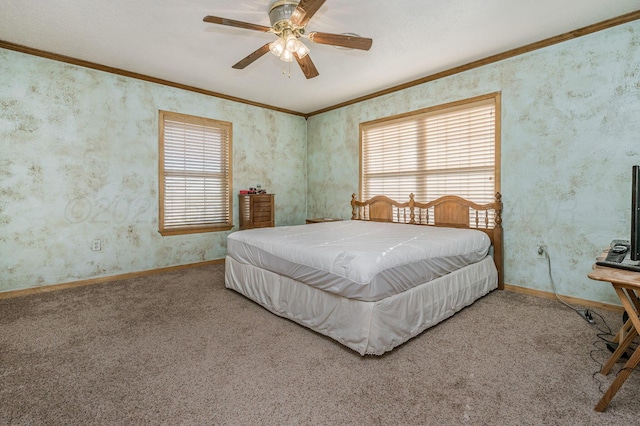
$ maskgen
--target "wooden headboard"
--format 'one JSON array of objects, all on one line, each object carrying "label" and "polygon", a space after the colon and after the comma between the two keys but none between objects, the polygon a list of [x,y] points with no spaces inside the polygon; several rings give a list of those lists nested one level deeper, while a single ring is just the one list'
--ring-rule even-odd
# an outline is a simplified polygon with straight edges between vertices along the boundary
[{"label": "wooden headboard", "polygon": [[415,202],[414,194],[410,194],[408,202],[399,202],[384,196],[377,196],[365,201],[356,201],[356,193],[351,196],[352,220],[361,220],[435,226],[477,229],[486,233],[491,240],[493,247],[493,257],[498,273],[498,289],[504,289],[503,247],[502,208],[501,193],[496,193],[495,201],[487,204],[478,204],[457,196],[444,196],[427,203]]}]

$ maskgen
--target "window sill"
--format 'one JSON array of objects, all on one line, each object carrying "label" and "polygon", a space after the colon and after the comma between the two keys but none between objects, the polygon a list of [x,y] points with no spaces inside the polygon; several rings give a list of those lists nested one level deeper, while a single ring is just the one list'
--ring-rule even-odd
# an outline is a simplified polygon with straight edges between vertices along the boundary
[{"label": "window sill", "polygon": [[168,236],[199,233],[217,232],[221,232],[228,231],[234,228],[232,224],[228,224],[226,225],[217,226],[199,227],[178,228],[172,229],[162,229],[158,232],[163,236]]}]

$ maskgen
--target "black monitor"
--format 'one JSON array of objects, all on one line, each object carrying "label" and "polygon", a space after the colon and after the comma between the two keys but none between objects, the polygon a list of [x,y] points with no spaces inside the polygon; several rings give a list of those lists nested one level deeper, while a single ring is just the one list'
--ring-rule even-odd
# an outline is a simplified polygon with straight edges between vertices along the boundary
[{"label": "black monitor", "polygon": [[630,240],[612,240],[611,247],[608,251],[605,259],[596,261],[597,265],[623,269],[629,270],[640,273],[640,165],[633,165],[632,170],[631,224]]},{"label": "black monitor", "polygon": [[640,165],[635,165],[632,169],[632,195],[631,218],[631,227],[630,250],[630,259],[634,261],[640,261]]}]

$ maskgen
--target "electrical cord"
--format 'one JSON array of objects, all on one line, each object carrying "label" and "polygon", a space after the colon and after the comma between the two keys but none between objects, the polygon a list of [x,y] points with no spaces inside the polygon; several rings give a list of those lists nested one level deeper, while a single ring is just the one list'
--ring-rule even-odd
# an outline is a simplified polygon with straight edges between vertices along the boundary
[{"label": "electrical cord", "polygon": [[[548,265],[548,273],[550,281],[555,297],[563,304],[574,311],[590,324],[596,326],[599,332],[595,335],[600,339],[592,343],[595,349],[590,351],[590,357],[599,366],[598,370],[593,373],[592,377],[598,384],[598,390],[602,393],[606,392],[603,389],[604,382],[599,379],[598,376],[604,364],[595,358],[595,353],[603,352],[612,353],[611,345],[615,345],[612,339],[606,337],[615,337],[603,316],[593,310],[587,309],[579,309],[568,303],[558,295],[552,273],[551,260],[546,248],[540,248],[538,249],[543,251]],[[601,328],[596,322],[592,315],[596,314],[602,321],[602,323],[606,329]],[[616,374],[616,376],[625,370],[640,370],[640,366],[633,369],[622,367]],[[626,351],[634,352],[638,345],[631,343]],[[599,347],[599,343],[603,343],[605,347]],[[620,357],[624,358],[627,352]]]},{"label": "electrical cord", "polygon": [[604,352],[611,354],[607,345],[611,343],[614,336],[604,317],[596,312],[592,312],[602,321],[603,328],[596,321],[595,325],[599,332],[595,335],[599,340],[593,341],[592,346],[596,349],[592,349],[589,353],[590,358],[598,365],[598,369],[592,373],[592,378],[598,385],[598,389],[600,393],[606,392],[603,388],[604,382],[599,377],[600,372],[604,364],[603,362],[596,358],[596,354]]},{"label": "electrical cord", "polygon": [[554,280],[552,274],[551,262],[550,257],[546,248],[541,248],[547,261],[548,267],[548,273],[550,281],[555,297],[562,303],[569,308],[573,310],[590,324],[594,324],[594,322],[591,311],[588,309],[579,309],[571,305],[565,301],[558,295]]},{"label": "electrical cord", "polygon": [[607,336],[614,336],[612,331],[610,327],[608,325],[604,317],[595,311],[591,312],[596,315],[601,319],[603,324],[606,328],[606,330],[604,330],[596,323],[595,325],[597,329],[598,327],[599,332],[596,336],[607,343],[613,343],[604,338]]},{"label": "electrical cord", "polygon": [[[598,316],[606,330],[601,327],[597,322],[594,324],[599,331],[596,335],[599,340],[594,341],[592,344],[595,349],[592,349],[589,354],[591,359],[598,365],[598,369],[592,374],[592,378],[598,383],[598,389],[600,393],[605,393],[603,386],[605,382],[600,379],[600,372],[604,364],[604,363],[596,358],[596,354],[603,352],[607,353],[607,357],[611,356],[612,349],[610,345],[616,345],[613,340],[614,335],[603,316],[594,311],[591,312]],[[621,357],[621,359],[628,358],[628,352],[633,353],[638,346],[637,344],[632,343]],[[623,367],[615,374],[617,375],[624,370],[630,370],[627,368]],[[638,366],[633,370],[639,370]]]}]

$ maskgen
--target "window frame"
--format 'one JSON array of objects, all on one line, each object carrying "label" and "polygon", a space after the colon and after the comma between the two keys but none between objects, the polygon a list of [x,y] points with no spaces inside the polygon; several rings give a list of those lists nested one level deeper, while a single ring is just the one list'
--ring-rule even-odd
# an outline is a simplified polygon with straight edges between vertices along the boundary
[{"label": "window frame", "polygon": [[[158,186],[159,190],[159,233],[164,236],[225,231],[231,230],[233,225],[232,154],[233,127],[231,122],[224,121],[168,111],[160,110],[158,118],[159,128]],[[165,168],[165,119],[184,122],[188,124],[217,129],[227,133],[226,160],[226,190],[228,194],[224,207],[228,219],[224,222],[215,222],[193,225],[186,224],[175,226],[167,226],[165,219],[165,188],[167,172]],[[181,176],[188,177],[194,174],[186,170],[182,173],[174,171],[168,173],[174,176]],[[197,174],[206,177],[216,177],[220,172],[203,172]],[[221,148],[221,152],[226,150]]]},{"label": "window frame", "polygon": [[[494,103],[494,115],[495,119],[494,126],[494,188],[491,200],[482,202],[490,202],[494,201],[495,193],[500,192],[501,172],[501,92],[495,92],[484,95],[443,104],[409,112],[360,123],[359,130],[359,185],[358,194],[361,199],[365,199],[365,182],[364,171],[365,167],[364,148],[364,132],[373,128],[379,128],[386,123],[391,125],[395,122],[411,119],[413,116],[417,120],[444,114],[458,110],[462,110],[468,107],[472,107],[476,104],[489,103]],[[432,201],[439,197],[426,194],[426,199],[420,199],[416,198],[417,201],[426,202]],[[412,192],[417,196],[418,188],[416,187]],[[407,193],[403,199],[408,199],[410,193]],[[423,169],[423,173],[427,173],[427,169]],[[384,194],[368,194],[372,196]],[[446,194],[449,195],[458,195],[456,194]]]}]

